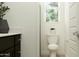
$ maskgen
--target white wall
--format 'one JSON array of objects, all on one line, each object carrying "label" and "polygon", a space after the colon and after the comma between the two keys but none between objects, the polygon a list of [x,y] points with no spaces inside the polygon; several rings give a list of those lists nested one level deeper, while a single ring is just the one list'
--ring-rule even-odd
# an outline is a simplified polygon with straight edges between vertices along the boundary
[{"label": "white wall", "polygon": [[66,34],[65,47],[65,55],[66,57],[68,47],[68,43],[69,37],[70,36],[69,33],[69,3],[66,2],[64,5],[65,7],[65,18],[66,30]]},{"label": "white wall", "polygon": [[40,29],[39,31],[40,23],[40,14],[39,3],[27,2],[29,3],[25,2],[24,3],[20,2],[19,3],[17,2],[8,2],[6,3],[10,9],[6,16],[5,17],[8,21],[10,29],[9,33],[10,32],[21,32],[22,33],[21,46],[21,56],[27,57],[36,56],[36,57],[39,56],[39,38],[40,32],[39,34]]},{"label": "white wall", "polygon": [[46,34],[48,31],[49,30],[45,28],[47,27],[46,24],[46,17],[45,19],[46,15],[46,11],[44,3],[41,3],[41,56],[48,56],[48,52],[49,54],[48,50],[48,46],[47,41]]},{"label": "white wall", "polygon": [[[78,3],[76,2],[69,2],[69,3],[65,5],[67,5],[66,12],[69,12],[68,14],[70,15],[66,15],[68,19],[69,18],[68,20],[67,18],[68,21],[66,25],[68,25],[68,30],[69,28],[68,32],[69,36],[68,40],[66,40],[66,45],[67,43],[66,47],[67,45],[66,52],[66,56],[69,57],[79,57],[79,52],[78,54],[79,48],[79,38],[75,35],[73,34],[77,32],[78,34],[79,28],[79,24],[78,26],[79,22],[78,24],[79,20],[79,15],[78,17],[79,11],[79,1]],[[68,10],[69,10],[70,11],[68,11]],[[68,13],[66,13],[66,14],[67,14]]]},{"label": "white wall", "polygon": [[61,57],[62,56],[65,54],[65,40],[67,39],[66,36],[66,32],[67,34],[66,29],[65,16],[65,2],[60,2],[59,5],[58,9],[59,7],[58,12],[59,10],[58,15],[59,15],[58,19],[59,21],[57,25],[57,32],[59,36],[59,49],[58,53]]}]

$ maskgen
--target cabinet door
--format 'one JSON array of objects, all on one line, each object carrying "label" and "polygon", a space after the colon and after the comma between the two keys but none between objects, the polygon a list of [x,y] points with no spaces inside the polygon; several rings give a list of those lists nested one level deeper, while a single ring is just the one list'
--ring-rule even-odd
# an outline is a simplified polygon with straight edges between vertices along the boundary
[{"label": "cabinet door", "polygon": [[20,38],[21,40],[21,35],[16,35],[14,36],[15,42],[14,41],[15,48],[14,46],[15,57],[20,57],[21,51],[21,42]]},{"label": "cabinet door", "polygon": [[5,50],[10,48],[14,46],[14,37],[10,36],[11,37],[0,37],[0,52],[6,51]]},{"label": "cabinet door", "polygon": [[15,57],[14,47],[10,47],[12,48],[7,49],[4,51],[0,53],[0,57]]}]

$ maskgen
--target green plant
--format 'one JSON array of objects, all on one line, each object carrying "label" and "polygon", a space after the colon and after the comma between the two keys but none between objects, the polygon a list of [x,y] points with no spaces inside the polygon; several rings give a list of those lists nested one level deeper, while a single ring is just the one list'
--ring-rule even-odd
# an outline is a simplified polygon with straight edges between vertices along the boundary
[{"label": "green plant", "polygon": [[47,12],[47,17],[46,21],[48,22],[49,20],[53,21],[53,20],[57,21],[58,16],[58,12],[57,14],[54,9],[48,9]]},{"label": "green plant", "polygon": [[54,22],[53,21],[57,22],[58,20],[58,9],[57,11],[58,7],[58,4],[55,2],[51,3],[47,4],[49,5],[45,5],[47,6],[46,11],[46,22],[50,21]]},{"label": "green plant", "polygon": [[6,14],[6,13],[10,8],[7,7],[9,6],[5,6],[4,2],[0,2],[0,19],[4,19],[3,18]]}]

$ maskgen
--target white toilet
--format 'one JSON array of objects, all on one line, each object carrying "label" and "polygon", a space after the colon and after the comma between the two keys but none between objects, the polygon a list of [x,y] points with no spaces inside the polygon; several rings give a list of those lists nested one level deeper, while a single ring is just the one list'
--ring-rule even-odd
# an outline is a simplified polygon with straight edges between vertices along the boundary
[{"label": "white toilet", "polygon": [[57,35],[50,35],[52,34],[48,35],[48,47],[50,54],[49,56],[52,57],[56,57],[56,53],[58,49],[58,39]]}]

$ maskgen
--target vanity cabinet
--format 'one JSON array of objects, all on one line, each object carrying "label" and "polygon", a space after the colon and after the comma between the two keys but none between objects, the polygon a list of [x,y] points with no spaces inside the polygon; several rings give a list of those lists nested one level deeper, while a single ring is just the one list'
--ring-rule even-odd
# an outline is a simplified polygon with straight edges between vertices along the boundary
[{"label": "vanity cabinet", "polygon": [[1,37],[0,35],[0,57],[20,57],[21,52],[20,49],[20,45],[21,47],[20,43],[21,39],[20,41],[21,37],[21,34],[13,34],[9,35],[11,34],[7,35],[9,34],[5,35],[3,33]]}]

